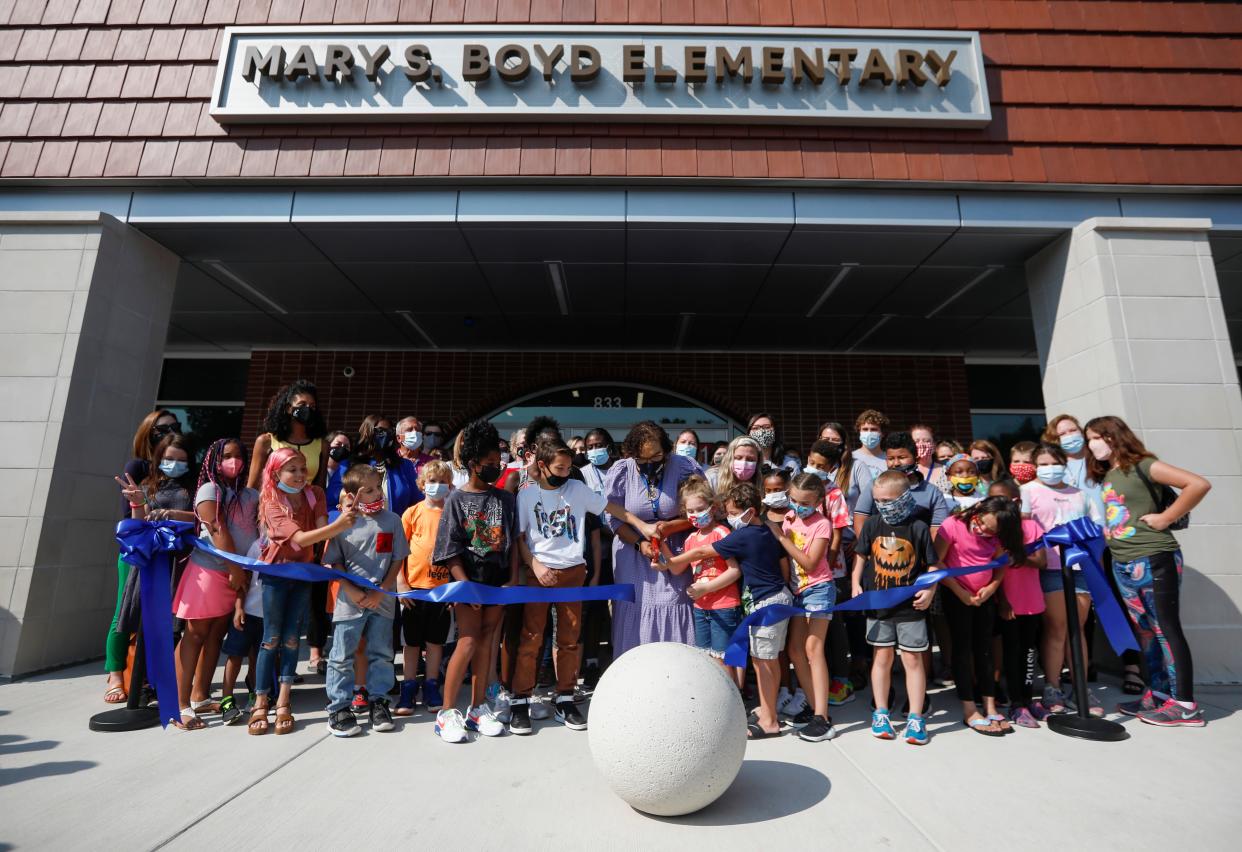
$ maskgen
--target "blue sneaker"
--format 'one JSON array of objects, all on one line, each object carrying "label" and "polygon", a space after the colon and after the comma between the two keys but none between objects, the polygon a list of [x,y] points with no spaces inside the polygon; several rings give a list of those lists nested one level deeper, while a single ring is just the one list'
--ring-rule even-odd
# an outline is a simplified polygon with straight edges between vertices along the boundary
[{"label": "blue sneaker", "polygon": [[437,680],[431,679],[424,680],[422,691],[422,701],[427,710],[432,712],[437,711],[443,706],[443,697]]},{"label": "blue sneaker", "polygon": [[871,731],[874,737],[881,739],[890,740],[895,739],[896,734],[891,722],[888,710],[880,710],[878,709],[872,712],[872,718]]},{"label": "blue sneaker", "polygon": [[403,680],[401,684],[399,699],[394,709],[394,715],[404,717],[410,716],[414,715],[419,683],[415,680]]},{"label": "blue sneaker", "polygon": [[929,737],[923,716],[916,714],[910,714],[907,721],[904,731],[904,736],[906,741],[911,744],[920,745],[926,745],[929,741]]}]

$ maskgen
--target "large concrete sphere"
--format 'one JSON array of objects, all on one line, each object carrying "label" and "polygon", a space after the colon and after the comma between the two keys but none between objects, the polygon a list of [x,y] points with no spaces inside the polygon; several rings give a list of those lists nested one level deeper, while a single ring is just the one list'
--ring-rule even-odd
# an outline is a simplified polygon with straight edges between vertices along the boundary
[{"label": "large concrete sphere", "polygon": [[745,710],[739,692],[717,661],[702,651],[685,644],[664,642],[641,645],[627,652],[610,666],[597,685],[590,706],[589,743],[596,766],[619,797],[638,810],[661,816],[684,815],[704,808],[725,792],[740,771],[747,743]]}]

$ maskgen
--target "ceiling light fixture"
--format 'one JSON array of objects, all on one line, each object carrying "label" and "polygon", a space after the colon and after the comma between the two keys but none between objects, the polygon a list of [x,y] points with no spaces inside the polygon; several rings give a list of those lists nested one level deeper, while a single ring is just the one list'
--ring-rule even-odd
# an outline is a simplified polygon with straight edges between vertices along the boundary
[{"label": "ceiling light fixture", "polygon": [[682,348],[692,320],[695,314],[687,312],[682,312],[674,348],[679,352]]},{"label": "ceiling light fixture", "polygon": [[814,315],[831,296],[850,273],[860,265],[857,263],[843,263],[839,271],[825,288],[818,299],[807,312],[806,318],[812,318]]},{"label": "ceiling light fixture", "polygon": [[286,315],[290,312],[227,268],[220,260],[209,259],[202,262],[209,266],[254,297],[266,305],[273,311],[282,315]]},{"label": "ceiling light fixture", "polygon": [[945,300],[926,314],[925,319],[932,319],[938,314],[981,282],[1003,267],[999,265],[990,265],[978,274]]},{"label": "ceiling light fixture", "polygon": [[430,348],[435,349],[439,349],[438,345],[429,335],[417,322],[413,317],[411,312],[407,310],[401,310],[394,312],[403,318],[427,343]]},{"label": "ceiling light fixture", "polygon": [[562,261],[545,261],[552,283],[553,288],[561,315],[568,316],[570,312],[564,267]]},{"label": "ceiling light fixture", "polygon": [[849,347],[848,352],[853,352],[890,320],[895,315],[889,314],[883,314],[874,325]]}]

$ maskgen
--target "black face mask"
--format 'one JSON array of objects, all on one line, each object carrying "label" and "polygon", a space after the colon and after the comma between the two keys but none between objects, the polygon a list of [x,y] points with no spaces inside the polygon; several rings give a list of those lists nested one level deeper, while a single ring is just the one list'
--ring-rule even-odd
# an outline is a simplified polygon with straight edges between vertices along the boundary
[{"label": "black face mask", "polygon": [[478,478],[486,484],[493,484],[499,477],[502,471],[501,465],[485,465],[481,466],[477,473]]},{"label": "black face mask", "polygon": [[638,464],[638,470],[649,479],[654,479],[663,469],[665,461],[661,460],[657,462],[647,462]]},{"label": "black face mask", "polygon": [[384,428],[380,428],[373,431],[373,440],[374,446],[380,450],[387,450],[392,444],[394,438],[394,434],[391,430]]},{"label": "black face mask", "polygon": [[330,448],[328,454],[331,459],[338,462],[342,461],[348,457],[350,452],[349,448],[343,445],[338,445]]},{"label": "black face mask", "polygon": [[295,420],[305,425],[311,423],[315,416],[315,411],[310,405],[301,405],[292,409],[291,413],[291,417]]},{"label": "black face mask", "polygon": [[889,469],[898,471],[904,474],[908,477],[918,472],[918,466],[916,462],[911,464],[907,464],[892,466]]},{"label": "black face mask", "polygon": [[576,453],[573,458],[573,465],[580,468],[586,466],[588,463],[585,453]]},{"label": "black face mask", "polygon": [[978,473],[982,476],[987,476],[991,474],[993,460],[990,458],[985,459],[979,459],[974,461]]},{"label": "black face mask", "polygon": [[565,484],[569,480],[569,476],[554,475],[549,472],[544,475],[544,481],[553,488],[558,488]]}]

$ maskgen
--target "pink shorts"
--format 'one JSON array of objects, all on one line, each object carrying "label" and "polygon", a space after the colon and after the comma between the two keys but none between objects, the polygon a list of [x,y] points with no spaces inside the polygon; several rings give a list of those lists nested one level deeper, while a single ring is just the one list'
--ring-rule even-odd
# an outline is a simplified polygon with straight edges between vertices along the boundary
[{"label": "pink shorts", "polygon": [[191,558],[183,574],[175,594],[172,607],[174,616],[188,620],[210,619],[233,614],[237,592],[228,587],[228,572],[209,570],[201,567]]}]

